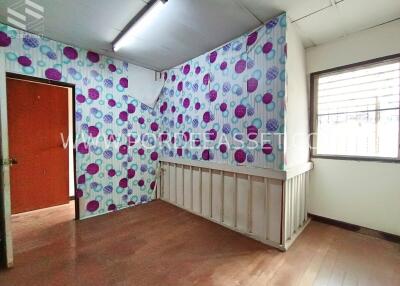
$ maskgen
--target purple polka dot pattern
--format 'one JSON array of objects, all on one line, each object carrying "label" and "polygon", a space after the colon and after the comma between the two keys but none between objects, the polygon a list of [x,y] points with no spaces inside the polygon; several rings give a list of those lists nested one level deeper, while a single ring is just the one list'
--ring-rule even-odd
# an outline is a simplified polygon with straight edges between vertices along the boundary
[{"label": "purple polka dot pattern", "polygon": [[87,211],[93,213],[98,210],[98,209],[100,205],[98,201],[94,200],[93,200],[89,202],[88,202],[86,207]]},{"label": "purple polka dot pattern", "polygon": [[273,98],[273,95],[271,93],[267,92],[268,93],[265,93],[262,99],[262,100],[264,104],[268,104],[272,102]]},{"label": "purple polka dot pattern", "polygon": [[88,51],[87,54],[87,58],[90,62],[94,63],[98,63],[100,60],[100,55],[94,52],[90,51]]},{"label": "purple polka dot pattern", "polygon": [[98,173],[99,169],[99,166],[97,164],[93,163],[88,165],[86,170],[90,175],[94,175],[94,174]]},{"label": "purple polka dot pattern", "polygon": [[262,49],[263,51],[263,53],[267,54],[272,50],[273,44],[270,42],[266,42],[268,43],[265,43]]},{"label": "purple polka dot pattern", "polygon": [[87,154],[89,153],[89,149],[88,144],[84,143],[80,143],[77,147],[77,151],[81,154]]},{"label": "purple polka dot pattern", "polygon": [[79,93],[76,97],[76,101],[79,103],[84,103],[86,101],[86,97],[84,95],[80,94]]},{"label": "purple polka dot pattern", "polygon": [[[283,126],[283,116],[285,86],[279,75],[284,71],[286,54],[285,31],[285,16],[281,15],[253,32],[233,40],[221,47],[189,61],[176,68],[163,72],[165,83],[157,106],[153,109],[141,104],[128,93],[128,64],[96,53],[43,38],[0,24],[0,48],[6,59],[6,71],[75,84],[76,151],[77,190],[76,194],[82,207],[80,215],[86,217],[117,210],[154,200],[156,187],[155,180],[157,162],[162,156],[214,162],[280,169],[283,163],[283,148],[273,141],[259,150],[247,150],[248,140],[256,135],[256,141],[262,132],[278,130]],[[155,144],[154,139],[144,134],[148,132],[160,136],[164,143],[178,142],[178,148],[159,147],[154,149],[143,148]],[[243,145],[238,151],[227,144],[218,144],[221,137],[225,135],[230,143],[237,132],[242,134]],[[196,132],[209,133],[207,138],[213,142],[212,146],[203,147],[207,140],[194,136]],[[200,148],[193,150],[182,144],[193,141]],[[180,139],[172,134],[180,134],[185,137]],[[23,37],[14,37],[20,33]]]},{"label": "purple polka dot pattern", "polygon": [[247,127],[247,132],[248,138],[254,140],[258,135],[258,131],[257,127],[254,126],[254,125],[250,125],[252,126]]},{"label": "purple polka dot pattern", "polygon": [[62,76],[60,71],[54,68],[48,68],[45,72],[45,77],[48,79],[57,81],[61,80]]},{"label": "purple polka dot pattern", "polygon": [[251,93],[257,90],[258,84],[258,83],[257,79],[253,78],[250,78],[247,82],[247,90],[250,94]]},{"label": "purple polka dot pattern", "polygon": [[8,47],[11,43],[11,39],[5,32],[1,31],[0,32],[0,47]]},{"label": "purple polka dot pattern", "polygon": [[68,46],[63,49],[63,53],[68,59],[73,60],[77,59],[78,57],[78,52],[75,48],[71,47]]},{"label": "purple polka dot pattern", "polygon": [[[164,72],[165,83],[156,109],[160,120],[159,129],[162,142],[169,143],[160,147],[159,156],[176,157],[192,160],[201,160],[225,164],[280,169],[284,166],[282,144],[277,136],[271,140],[268,157],[265,153],[263,133],[276,133],[284,125],[285,91],[285,79],[280,76],[285,71],[286,49],[286,25],[285,14],[274,19],[258,29],[227,43],[221,47]],[[242,141],[244,145],[232,146],[231,142],[235,142],[235,138]],[[249,149],[253,144],[250,139],[260,143],[256,149]],[[186,142],[193,142],[198,149],[191,148]],[[185,138],[179,138],[175,134],[183,134]],[[194,134],[205,134],[204,139]],[[189,130],[190,140],[185,135]],[[169,147],[172,144],[177,144],[176,148]]]},{"label": "purple polka dot pattern", "polygon": [[262,150],[264,154],[268,155],[272,153],[273,149],[272,145],[271,145],[267,143],[268,144],[264,144]]},{"label": "purple polka dot pattern", "polygon": [[243,118],[246,114],[246,106],[245,106],[241,104],[239,105],[235,108],[235,116],[238,118]]},{"label": "purple polka dot pattern", "polygon": [[241,164],[242,163],[246,160],[246,153],[241,149],[240,149],[236,151],[235,150],[234,157],[236,161],[236,162]]},{"label": "purple polka dot pattern", "polygon": [[99,92],[95,89],[94,88],[90,88],[88,91],[88,95],[90,99],[95,100],[97,100],[100,96]]},{"label": "purple polka dot pattern", "polygon": [[128,79],[126,77],[122,77],[124,78],[121,78],[119,82],[122,87],[124,88],[128,88]]},{"label": "purple polka dot pattern", "polygon": [[186,76],[190,71],[190,65],[188,64],[186,64],[183,69],[183,72]]},{"label": "purple polka dot pattern", "polygon": [[216,52],[218,51],[215,51],[211,52],[209,57],[210,59],[210,63],[214,63],[216,61],[218,53]]},{"label": "purple polka dot pattern", "polygon": [[32,62],[28,57],[24,56],[20,56],[19,58],[18,56],[18,63],[22,66],[26,66],[24,67],[31,66]]},{"label": "purple polka dot pattern", "polygon": [[246,61],[242,59],[238,61],[235,66],[235,72],[239,74],[243,72],[244,72],[244,71],[246,68]]},{"label": "purple polka dot pattern", "polygon": [[227,67],[227,63],[228,62],[224,61],[220,64],[220,69],[223,70],[225,70]]},{"label": "purple polka dot pattern", "polygon": [[108,67],[109,71],[114,72],[118,69],[117,68],[114,64],[109,64]]},{"label": "purple polka dot pattern", "polygon": [[35,35],[25,34],[23,37],[23,43],[26,47],[31,48],[35,48],[39,47],[40,44],[39,37]]},{"label": "purple polka dot pattern", "polygon": [[249,46],[253,45],[256,41],[258,36],[258,32],[256,31],[248,35],[247,42],[247,46]]}]

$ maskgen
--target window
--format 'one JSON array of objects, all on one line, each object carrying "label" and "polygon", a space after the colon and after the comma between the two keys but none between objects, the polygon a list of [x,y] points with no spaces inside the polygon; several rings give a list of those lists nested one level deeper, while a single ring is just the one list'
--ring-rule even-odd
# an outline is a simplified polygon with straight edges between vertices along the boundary
[{"label": "window", "polygon": [[400,159],[399,150],[400,131],[399,118],[400,110],[399,106],[400,98],[400,56],[388,59],[375,60],[366,64],[358,64],[323,72],[316,73],[311,75],[313,94],[313,120],[312,124],[314,128],[313,155],[370,158],[396,160]]}]

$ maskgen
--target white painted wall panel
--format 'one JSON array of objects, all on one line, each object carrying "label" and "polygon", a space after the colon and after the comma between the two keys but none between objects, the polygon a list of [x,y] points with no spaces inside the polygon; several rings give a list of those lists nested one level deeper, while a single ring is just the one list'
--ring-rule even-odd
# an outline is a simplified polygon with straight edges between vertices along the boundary
[{"label": "white painted wall panel", "polygon": [[[400,209],[399,205],[400,199],[400,164],[391,163],[347,161],[343,160],[313,159],[315,167],[310,176],[310,212],[314,214],[377,230],[400,235]],[[398,20],[381,26],[351,35],[333,42],[312,48],[306,49],[307,61],[307,71],[310,73],[389,55],[400,53],[400,37],[396,36],[400,30],[400,20]]]},{"label": "white painted wall panel", "polygon": [[128,69],[129,86],[128,87],[127,93],[141,102],[153,108],[160,94],[162,88],[164,84],[164,80],[160,78],[159,74],[152,70],[140,67],[135,65],[129,64]]},{"label": "white painted wall panel", "polygon": [[286,100],[285,127],[285,162],[286,160],[285,168],[289,169],[309,161],[309,146],[308,142],[309,126],[309,116],[308,97],[306,71],[306,67],[305,50],[302,44],[300,37],[298,36],[296,24],[292,24],[288,21],[287,34],[287,57],[286,72],[287,76],[286,87]]}]

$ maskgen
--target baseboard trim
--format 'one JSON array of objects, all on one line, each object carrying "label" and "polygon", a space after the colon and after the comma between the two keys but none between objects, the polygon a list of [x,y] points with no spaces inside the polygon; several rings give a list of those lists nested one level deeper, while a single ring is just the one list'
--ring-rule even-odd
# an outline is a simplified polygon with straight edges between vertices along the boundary
[{"label": "baseboard trim", "polygon": [[390,242],[399,243],[400,245],[400,236],[393,234],[388,233],[381,231],[371,229],[357,225],[344,222],[333,219],[320,216],[313,214],[309,214],[309,215],[313,221],[314,220],[323,223],[332,225],[351,231],[366,235],[373,237],[382,239]]},{"label": "baseboard trim", "polygon": [[75,200],[75,196],[69,196],[69,200],[72,201],[70,200]]}]

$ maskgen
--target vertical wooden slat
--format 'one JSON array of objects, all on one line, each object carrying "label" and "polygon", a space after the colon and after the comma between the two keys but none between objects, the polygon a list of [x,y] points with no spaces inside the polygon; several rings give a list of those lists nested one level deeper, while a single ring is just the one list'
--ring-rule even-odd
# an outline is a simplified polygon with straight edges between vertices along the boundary
[{"label": "vertical wooden slat", "polygon": [[308,221],[307,220],[307,195],[308,181],[307,183],[308,172],[304,173],[304,210],[303,208],[304,214],[303,214],[304,216],[304,222]]},{"label": "vertical wooden slat", "polygon": [[252,199],[253,195],[252,180],[252,176],[250,175],[248,175],[248,186],[249,186],[248,191],[248,195],[247,214],[247,228],[249,233],[252,233],[252,217],[253,213],[252,208]]},{"label": "vertical wooden slat", "polygon": [[238,174],[234,173],[234,188],[233,201],[233,205],[234,213],[233,211],[234,217],[234,226],[236,229],[237,225],[237,175]]},{"label": "vertical wooden slat", "polygon": [[299,204],[298,217],[299,215],[298,223],[298,227],[302,226],[303,222],[303,174],[300,174],[299,177]]},{"label": "vertical wooden slat", "polygon": [[183,165],[181,165],[182,175],[182,206],[185,207],[185,192],[184,177],[185,177],[184,174],[185,166]]},{"label": "vertical wooden slat", "polygon": [[175,176],[174,180],[175,184],[174,182],[175,188],[175,202],[176,204],[178,203],[177,196],[178,192],[177,188],[178,190],[177,185],[177,165],[175,162],[174,167],[174,178]]},{"label": "vertical wooden slat", "polygon": [[281,244],[284,245],[286,244],[287,238],[287,230],[288,226],[287,219],[288,218],[287,213],[287,191],[288,185],[287,181],[282,181],[281,186],[282,184],[282,199],[281,208],[282,206],[281,215]]},{"label": "vertical wooden slat", "polygon": [[162,198],[163,197],[162,193],[162,189],[163,171],[163,166],[161,162],[159,160],[157,164],[158,166],[158,171],[159,169],[158,175],[156,179],[156,199]]},{"label": "vertical wooden slat", "polygon": [[199,211],[201,215],[203,213],[202,206],[203,205],[202,202],[203,195],[202,188],[202,168],[199,168]]},{"label": "vertical wooden slat", "polygon": [[285,202],[286,208],[286,231],[285,229],[286,235],[286,239],[289,239],[290,237],[289,232],[290,234],[290,195],[289,197],[290,191],[290,179],[285,182],[285,188],[286,186],[285,192],[286,198]]},{"label": "vertical wooden slat", "polygon": [[194,192],[193,187],[193,170],[191,165],[190,167],[190,208],[193,212],[193,205],[194,197],[193,199],[194,195],[193,197]]},{"label": "vertical wooden slat", "polygon": [[299,213],[300,215],[300,225],[302,226],[305,220],[304,215],[304,198],[305,200],[304,193],[305,189],[304,188],[304,174],[301,174],[300,177],[301,185],[300,183],[301,189],[300,188],[301,192],[300,194],[301,198],[301,204]]},{"label": "vertical wooden slat", "polygon": [[224,171],[221,171],[221,199],[220,216],[220,222],[223,223],[224,221]]},{"label": "vertical wooden slat", "polygon": [[291,201],[290,199],[291,205],[290,211],[291,215],[291,229],[290,233],[291,239],[294,232],[294,228],[295,214],[295,183],[296,183],[294,178],[292,178],[291,181],[291,188],[290,192],[291,196]]},{"label": "vertical wooden slat", "polygon": [[300,224],[300,220],[301,202],[301,175],[298,175],[297,178],[297,206],[296,217],[297,215],[296,224],[296,231],[299,228]]},{"label": "vertical wooden slat", "polygon": [[209,200],[210,214],[210,218],[213,218],[213,198],[212,181],[212,169],[209,169]]},{"label": "vertical wooden slat", "polygon": [[290,178],[287,182],[287,192],[286,190],[287,197],[287,201],[288,209],[287,207],[288,215],[287,221],[288,229],[288,237],[286,238],[290,239],[292,235],[292,181]]},{"label": "vertical wooden slat", "polygon": [[265,237],[268,241],[269,237],[269,218],[270,218],[269,214],[270,210],[269,203],[270,199],[269,198],[269,189],[270,189],[268,185],[269,183],[267,178],[264,178],[265,189],[264,204],[264,210],[265,228]]},{"label": "vertical wooden slat", "polygon": [[295,184],[294,191],[294,207],[293,232],[295,233],[297,229],[298,223],[298,204],[299,198],[298,194],[299,186],[299,176],[295,176],[297,177],[294,177],[294,186]]},{"label": "vertical wooden slat", "polygon": [[168,171],[169,175],[168,173],[169,179],[169,188],[168,197],[168,201],[172,202],[171,201],[171,180],[172,182],[171,177],[171,165],[172,164],[168,163]]}]

